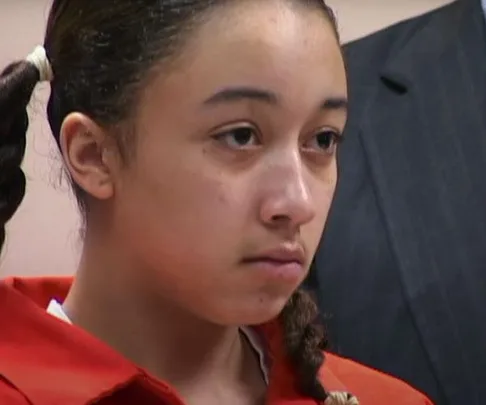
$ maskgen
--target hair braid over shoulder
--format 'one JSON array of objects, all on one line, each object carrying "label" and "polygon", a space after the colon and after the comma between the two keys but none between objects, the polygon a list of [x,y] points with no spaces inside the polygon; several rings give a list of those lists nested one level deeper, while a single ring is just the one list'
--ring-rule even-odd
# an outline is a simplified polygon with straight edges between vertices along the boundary
[{"label": "hair braid over shoulder", "polygon": [[281,314],[280,318],[284,332],[284,345],[291,363],[296,371],[298,387],[301,393],[314,399],[320,403],[327,405],[359,405],[357,399],[350,394],[339,392],[327,392],[319,378],[319,372],[325,360],[324,350],[328,347],[328,342],[324,329],[318,318],[318,308],[311,296],[304,289],[299,289],[294,293]]}]

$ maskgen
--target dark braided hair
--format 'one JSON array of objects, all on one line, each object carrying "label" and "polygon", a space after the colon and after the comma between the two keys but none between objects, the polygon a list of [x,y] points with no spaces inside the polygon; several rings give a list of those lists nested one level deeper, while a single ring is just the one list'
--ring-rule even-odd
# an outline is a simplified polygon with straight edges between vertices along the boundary
[{"label": "dark braided hair", "polygon": [[319,318],[318,308],[315,302],[308,292],[303,289],[299,289],[292,296],[280,315],[280,319],[284,332],[284,345],[289,359],[296,372],[299,391],[304,395],[315,399],[321,403],[328,405],[348,405],[358,404],[357,399],[350,394],[339,392],[328,393],[320,381],[318,374],[323,364],[325,356],[324,351],[328,346],[328,341],[322,323]]},{"label": "dark braided hair", "polygon": [[328,343],[322,326],[318,321],[318,311],[315,303],[307,292],[302,289],[298,289],[292,296],[280,316],[284,332],[284,344],[289,358],[296,370],[301,392],[306,395],[324,401],[327,397],[327,393],[317,378],[317,374],[324,360],[324,356],[323,352],[327,347]]},{"label": "dark braided hair", "polygon": [[26,180],[23,172],[20,166],[24,157],[26,146],[26,133],[28,125],[28,118],[26,108],[30,100],[33,91],[39,79],[39,73],[36,67],[24,61],[12,64],[5,69],[0,76],[0,109],[2,113],[0,121],[0,252],[5,242],[5,224],[13,215],[19,206],[24,196]]},{"label": "dark braided hair", "polygon": [[[129,122],[147,74],[155,64],[177,55],[185,40],[203,19],[206,13],[216,7],[228,4],[231,0],[107,0],[101,8],[99,2],[80,0],[54,0],[48,20],[44,46],[54,74],[47,111],[49,124],[58,146],[60,145],[60,130],[64,118],[73,111],[85,114],[107,129]],[[23,61],[10,64],[0,75],[0,252],[5,242],[5,225],[21,203],[25,190],[25,177],[20,167],[25,152],[28,121],[26,109],[34,89],[40,78],[38,69],[31,62]],[[326,346],[323,330],[317,323],[317,307],[304,291],[299,290],[292,297],[280,317],[283,326],[285,347],[297,373],[299,388],[303,394],[328,404],[330,397],[316,376],[324,360],[323,350]],[[336,28],[333,14],[323,0],[281,0],[317,9]],[[72,185],[82,213],[86,215],[87,201],[85,193],[72,180]],[[129,140],[123,133],[118,142],[122,158],[128,158]]]}]

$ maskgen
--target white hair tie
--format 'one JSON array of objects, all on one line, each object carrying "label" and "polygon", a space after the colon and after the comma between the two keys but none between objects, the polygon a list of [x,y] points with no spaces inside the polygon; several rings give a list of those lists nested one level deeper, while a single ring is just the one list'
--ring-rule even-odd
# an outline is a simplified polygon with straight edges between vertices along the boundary
[{"label": "white hair tie", "polygon": [[40,79],[38,80],[41,82],[48,82],[52,81],[53,77],[53,72],[44,47],[42,46],[37,46],[32,53],[29,54],[25,60],[35,66],[39,72]]},{"label": "white hair tie", "polygon": [[350,394],[345,392],[331,392],[328,394],[328,398],[324,401],[324,405],[359,405],[359,402],[357,398]]}]

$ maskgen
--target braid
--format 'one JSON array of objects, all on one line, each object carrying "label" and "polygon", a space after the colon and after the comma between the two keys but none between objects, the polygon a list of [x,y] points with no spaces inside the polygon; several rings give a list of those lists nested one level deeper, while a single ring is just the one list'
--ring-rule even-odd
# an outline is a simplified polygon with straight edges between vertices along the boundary
[{"label": "braid", "polygon": [[10,64],[0,75],[0,199],[0,252],[5,242],[5,226],[17,209],[23,199],[25,191],[25,176],[20,166],[24,157],[26,146],[26,133],[28,125],[28,118],[26,109],[39,78],[39,72],[36,67],[26,61]]},{"label": "braid", "polygon": [[327,405],[358,405],[357,399],[350,394],[337,392],[328,393],[319,379],[319,372],[325,359],[324,352],[328,345],[328,341],[323,328],[318,319],[318,307],[308,293],[299,288],[292,296],[280,316],[280,320],[283,326],[284,334],[284,345],[291,363],[296,371],[298,388],[302,394],[312,398],[318,402]]},{"label": "braid", "polygon": [[325,338],[323,328],[315,322],[317,318],[317,307],[308,294],[299,288],[292,296],[280,316],[284,332],[284,344],[291,363],[295,367],[298,379],[299,388],[302,393],[319,401],[323,401],[327,399],[327,393],[318,378],[318,372],[324,360],[323,350],[327,347],[327,339]]}]

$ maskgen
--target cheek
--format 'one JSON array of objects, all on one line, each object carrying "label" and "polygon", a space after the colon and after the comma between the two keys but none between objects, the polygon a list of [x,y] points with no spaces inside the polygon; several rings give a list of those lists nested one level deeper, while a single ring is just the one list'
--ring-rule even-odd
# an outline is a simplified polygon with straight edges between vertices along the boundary
[{"label": "cheek", "polygon": [[311,193],[316,209],[316,214],[314,220],[310,223],[308,225],[305,233],[308,239],[308,246],[314,252],[317,247],[327,220],[335,192],[337,181],[337,173],[336,164],[333,165],[326,174],[325,180],[322,179],[313,181],[311,188]]},{"label": "cheek", "polygon": [[244,203],[243,197],[235,185],[222,179],[220,174],[196,155],[183,160],[170,158],[169,154],[165,159],[145,159],[138,167],[130,182],[125,185],[123,193],[126,197],[124,213],[124,223],[130,223],[131,238],[141,242],[136,248],[143,259],[149,260],[151,266],[162,267],[189,267],[197,264],[200,268],[214,266],[223,253],[234,250],[234,239],[241,231],[238,220],[246,215],[243,211]]},{"label": "cheek", "polygon": [[319,189],[319,196],[318,203],[319,215],[323,224],[327,221],[328,214],[333,200],[336,188],[337,182],[337,163],[335,158],[327,173],[326,179]]}]

